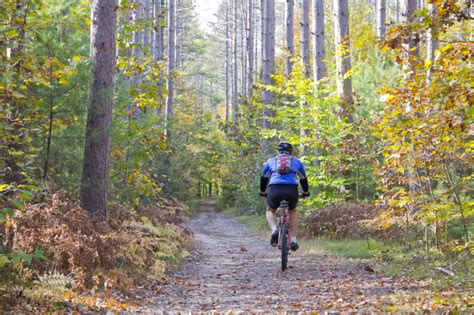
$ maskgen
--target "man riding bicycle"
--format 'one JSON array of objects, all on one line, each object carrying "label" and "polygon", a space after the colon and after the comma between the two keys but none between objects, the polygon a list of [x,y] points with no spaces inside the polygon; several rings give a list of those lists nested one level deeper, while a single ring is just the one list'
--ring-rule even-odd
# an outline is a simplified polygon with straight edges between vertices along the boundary
[{"label": "man riding bicycle", "polygon": [[[276,220],[275,212],[283,199],[288,199],[289,209],[291,244],[291,250],[296,251],[298,247],[296,235],[297,235],[297,221],[296,208],[298,201],[298,177],[303,190],[302,197],[307,197],[310,195],[308,182],[303,164],[296,157],[292,157],[293,147],[289,142],[284,141],[279,143],[277,147],[278,155],[269,159],[266,163],[262,172],[260,183],[260,195],[267,198],[267,207],[266,218],[269,225],[272,230],[271,241],[271,245],[275,246],[278,241],[277,218]],[[269,188],[268,194],[266,191],[268,185]]]}]

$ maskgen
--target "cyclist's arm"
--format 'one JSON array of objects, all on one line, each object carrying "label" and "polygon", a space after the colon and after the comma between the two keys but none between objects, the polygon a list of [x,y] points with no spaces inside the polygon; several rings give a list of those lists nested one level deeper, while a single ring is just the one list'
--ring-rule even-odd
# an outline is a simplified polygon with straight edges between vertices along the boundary
[{"label": "cyclist's arm", "polygon": [[260,192],[265,192],[267,188],[271,175],[271,171],[270,167],[268,163],[266,163],[262,172],[262,174],[260,180]]},{"label": "cyclist's arm", "polygon": [[300,163],[300,166],[298,170],[298,175],[300,180],[300,184],[305,194],[309,193],[309,185],[308,181],[304,167],[302,163]]}]

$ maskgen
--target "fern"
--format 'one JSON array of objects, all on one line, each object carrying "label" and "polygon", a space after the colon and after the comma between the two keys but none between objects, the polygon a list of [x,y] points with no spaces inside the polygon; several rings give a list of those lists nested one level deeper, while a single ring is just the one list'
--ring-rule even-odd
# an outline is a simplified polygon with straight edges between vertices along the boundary
[{"label": "fern", "polygon": [[75,285],[75,278],[71,274],[65,275],[55,270],[54,270],[44,275],[39,276],[37,280],[33,282],[37,287],[48,290],[55,291],[65,291],[71,288]]}]

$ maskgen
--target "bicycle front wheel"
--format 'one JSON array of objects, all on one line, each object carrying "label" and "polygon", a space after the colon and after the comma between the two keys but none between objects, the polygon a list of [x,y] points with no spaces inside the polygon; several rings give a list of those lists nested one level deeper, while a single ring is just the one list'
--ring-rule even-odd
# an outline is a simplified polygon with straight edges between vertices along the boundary
[{"label": "bicycle front wheel", "polygon": [[288,239],[287,226],[286,224],[282,224],[281,229],[281,244],[280,242],[281,248],[281,255],[282,271],[286,270],[288,266]]}]

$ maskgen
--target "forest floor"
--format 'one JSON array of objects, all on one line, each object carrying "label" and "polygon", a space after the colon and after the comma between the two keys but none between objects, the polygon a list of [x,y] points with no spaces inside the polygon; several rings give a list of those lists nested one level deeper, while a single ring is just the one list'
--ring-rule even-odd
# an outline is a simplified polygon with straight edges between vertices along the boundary
[{"label": "forest floor", "polygon": [[216,211],[215,202],[204,202],[199,208],[194,218],[186,226],[194,233],[195,243],[193,253],[167,284],[159,287],[156,291],[146,289],[136,294],[151,302],[151,306],[140,309],[145,312],[178,311],[207,311],[230,312],[249,311],[253,312],[276,311],[366,311],[441,310],[463,309],[462,305],[445,302],[452,296],[452,292],[437,292],[432,290],[429,282],[406,277],[379,277],[367,260],[355,260],[329,255],[315,255],[303,250],[291,254],[289,258],[290,269],[282,273],[280,267],[279,251],[271,247],[267,238],[255,233],[231,216]]}]

